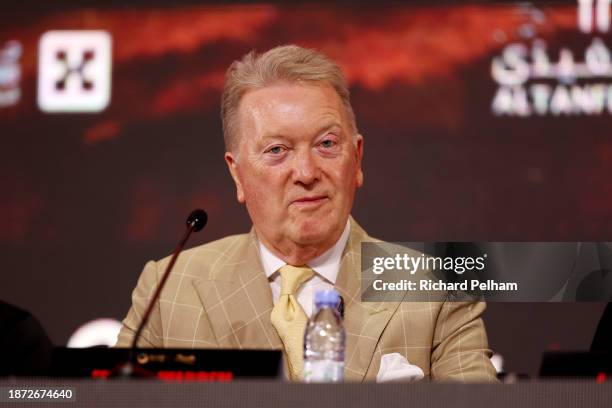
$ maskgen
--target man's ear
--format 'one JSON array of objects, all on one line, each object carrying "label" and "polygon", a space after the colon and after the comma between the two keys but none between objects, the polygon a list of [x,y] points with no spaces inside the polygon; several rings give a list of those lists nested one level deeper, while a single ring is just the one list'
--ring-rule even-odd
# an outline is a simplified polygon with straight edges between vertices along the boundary
[{"label": "man's ear", "polygon": [[355,143],[356,153],[356,187],[362,187],[364,179],[363,172],[361,166],[363,155],[363,137],[361,134],[357,134]]},{"label": "man's ear", "polygon": [[237,168],[238,164],[234,157],[233,153],[229,151],[225,153],[224,157],[227,164],[232,177],[236,185],[237,193],[237,200],[241,203],[245,203],[244,192],[239,177]]}]

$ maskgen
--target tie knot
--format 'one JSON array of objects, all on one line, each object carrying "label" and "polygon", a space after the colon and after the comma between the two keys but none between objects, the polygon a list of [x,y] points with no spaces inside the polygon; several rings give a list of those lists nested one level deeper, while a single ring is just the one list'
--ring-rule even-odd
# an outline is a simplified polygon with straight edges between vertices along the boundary
[{"label": "tie knot", "polygon": [[313,270],[307,266],[302,266],[298,267],[290,265],[285,265],[278,270],[281,276],[281,295],[294,295],[302,284],[311,278],[314,274]]}]

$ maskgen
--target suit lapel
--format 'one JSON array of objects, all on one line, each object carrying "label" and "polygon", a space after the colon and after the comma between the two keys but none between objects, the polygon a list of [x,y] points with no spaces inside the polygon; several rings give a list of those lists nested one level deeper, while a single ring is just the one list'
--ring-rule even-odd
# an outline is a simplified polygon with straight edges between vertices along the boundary
[{"label": "suit lapel", "polygon": [[369,367],[379,339],[384,329],[399,306],[399,302],[361,302],[361,241],[373,241],[357,223],[351,218],[351,233],[342,258],[341,267],[335,287],[343,298],[345,303],[345,327],[347,335],[347,343],[345,359],[345,378],[350,381],[362,381]]},{"label": "suit lapel", "polygon": [[246,348],[277,349],[283,347],[280,339],[270,322],[270,315],[273,305],[271,290],[267,279],[260,262],[258,245],[255,234],[252,229],[247,238],[239,239],[225,251],[225,255],[218,258],[210,267],[209,277],[194,281],[194,286],[203,305],[220,348]]}]

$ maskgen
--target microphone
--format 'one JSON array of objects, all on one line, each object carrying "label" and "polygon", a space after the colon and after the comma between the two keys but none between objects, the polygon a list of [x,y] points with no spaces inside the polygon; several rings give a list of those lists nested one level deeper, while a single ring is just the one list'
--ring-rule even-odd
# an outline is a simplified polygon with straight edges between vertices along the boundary
[{"label": "microphone", "polygon": [[192,211],[188,218],[187,217],[186,223],[188,228],[193,226],[193,232],[198,232],[203,229],[206,224],[208,219],[207,214],[204,210],[200,209],[195,209],[197,210]]},{"label": "microphone", "polygon": [[135,376],[145,376],[147,375],[143,369],[134,364],[134,359],[138,341],[141,336],[142,332],[148,321],[153,308],[163,289],[177,259],[192,232],[197,232],[203,229],[207,222],[208,218],[206,212],[201,209],[196,209],[190,213],[186,221],[187,228],[182,238],[176,248],[153,295],[149,301],[148,305],[141,322],[134,336],[131,347],[128,362],[119,367],[119,375],[124,377]]}]

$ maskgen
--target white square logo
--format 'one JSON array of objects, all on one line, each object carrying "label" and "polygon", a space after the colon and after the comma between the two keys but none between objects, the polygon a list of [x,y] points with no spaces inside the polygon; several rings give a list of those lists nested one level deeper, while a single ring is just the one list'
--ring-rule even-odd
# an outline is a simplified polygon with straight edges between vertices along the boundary
[{"label": "white square logo", "polygon": [[38,87],[38,105],[41,110],[47,112],[98,112],[104,110],[110,102],[111,88],[111,37],[108,32],[95,30],[72,30],[70,31],[49,31],[43,34],[39,42]]}]

